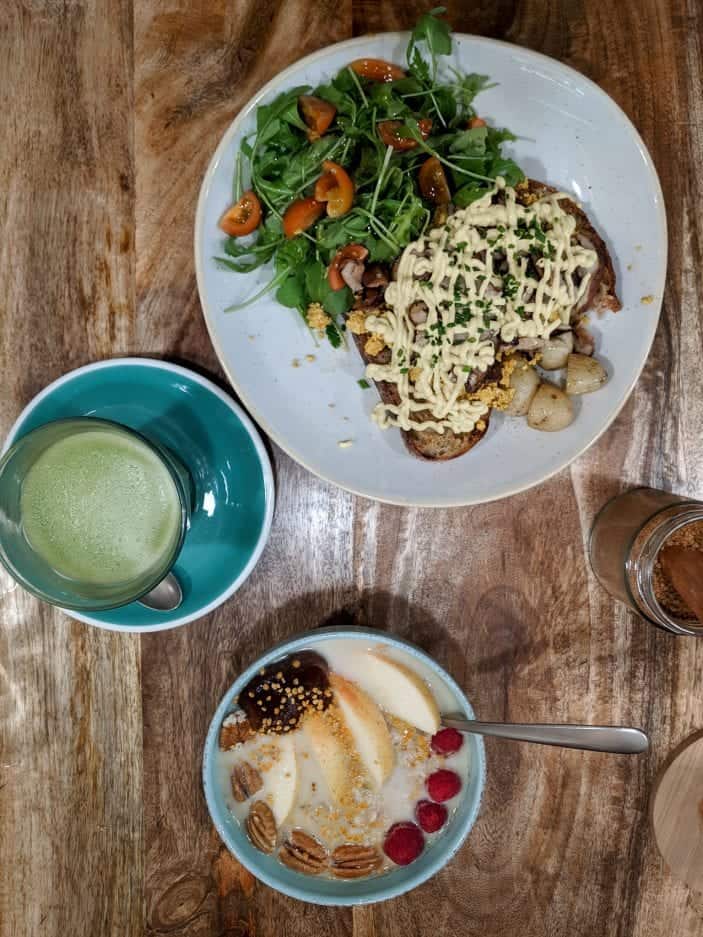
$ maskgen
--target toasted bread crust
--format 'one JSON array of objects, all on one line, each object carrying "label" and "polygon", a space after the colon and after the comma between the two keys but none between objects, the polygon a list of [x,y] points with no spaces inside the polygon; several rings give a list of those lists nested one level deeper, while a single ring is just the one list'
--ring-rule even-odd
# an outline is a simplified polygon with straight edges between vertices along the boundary
[{"label": "toasted bread crust", "polygon": [[[589,309],[595,309],[599,314],[608,311],[616,312],[622,309],[622,305],[616,293],[616,278],[609,250],[603,239],[593,226],[583,209],[568,197],[559,201],[562,207],[576,218],[577,224],[576,233],[588,239],[598,256],[599,268],[592,280],[588,294],[581,306],[581,311],[585,312]],[[527,179],[524,185],[517,187],[518,200],[527,204],[548,194],[559,191],[559,189],[536,180]]]},{"label": "toasted bread crust", "polygon": [[[467,452],[481,440],[487,431],[490,413],[488,413],[482,418],[486,427],[482,430],[476,428],[469,433],[456,434],[447,429],[442,435],[432,430],[400,430],[403,440],[409,452],[419,458],[432,461],[446,461],[462,455]],[[366,355],[364,348],[370,333],[353,334],[354,341],[365,363],[387,364],[390,358],[390,350],[386,347],[379,355],[373,356]],[[388,404],[399,405],[400,399],[396,384],[387,382],[374,382],[382,401]],[[430,419],[432,414],[420,412],[417,417]]]}]

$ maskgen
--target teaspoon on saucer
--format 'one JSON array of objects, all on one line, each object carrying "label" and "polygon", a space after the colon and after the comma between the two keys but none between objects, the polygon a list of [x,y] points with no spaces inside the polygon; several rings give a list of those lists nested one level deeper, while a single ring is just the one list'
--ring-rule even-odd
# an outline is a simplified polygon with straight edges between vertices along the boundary
[{"label": "teaspoon on saucer", "polygon": [[183,598],[182,590],[177,578],[173,573],[170,573],[149,592],[138,600],[139,604],[157,611],[171,611],[177,608],[181,605]]}]

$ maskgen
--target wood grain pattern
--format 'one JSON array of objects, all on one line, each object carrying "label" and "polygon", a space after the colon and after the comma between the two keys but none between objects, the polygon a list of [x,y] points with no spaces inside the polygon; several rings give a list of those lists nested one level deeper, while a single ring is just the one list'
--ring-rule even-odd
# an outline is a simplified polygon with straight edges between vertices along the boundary
[{"label": "wood grain pattern", "polygon": [[[134,342],[133,156],[129,129],[133,104],[131,10],[119,0],[96,0],[90,4],[11,1],[0,6],[0,79],[4,144],[0,149],[0,368],[2,375],[0,419],[4,433],[28,399],[63,372],[91,360],[123,352]],[[143,883],[140,640],[88,629],[30,598],[3,576],[0,585],[0,932],[5,935],[139,934]]]},{"label": "wood grain pattern", "polygon": [[[437,933],[650,937],[701,934],[703,904],[666,871],[647,821],[653,779],[670,750],[703,723],[703,643],[659,633],[611,601],[591,575],[583,549],[594,514],[606,499],[631,484],[645,483],[703,497],[703,399],[700,265],[703,261],[703,12],[697,0],[644,0],[637,4],[530,0],[447,5],[454,28],[506,39],[553,55],[595,79],[630,114],[654,156],[665,192],[670,226],[670,268],[661,326],[643,377],[615,424],[588,454],[539,489],[496,504],[459,510],[405,510],[357,499],[310,476],[276,449],[278,503],[271,540],[255,573],[234,599],[206,619],[175,632],[135,638],[103,634],[71,622],[0,579],[0,935],[164,935],[423,937]],[[219,136],[242,105],[270,77],[303,54],[356,33],[408,27],[427,5],[416,0],[287,0],[71,0],[7,0],[0,10],[0,86],[5,134],[0,154],[0,359],[5,391],[0,396],[0,429],[7,429],[23,404],[48,381],[83,362],[126,352],[170,356],[221,376],[199,309],[192,258],[192,223],[200,179]],[[201,745],[213,708],[241,668],[275,640],[316,625],[344,607],[360,620],[411,638],[433,653],[464,684],[481,717],[498,719],[633,722],[650,730],[655,744],[648,759],[615,758],[488,741],[489,783],[479,821],[468,843],[447,869],[416,892],[381,906],[350,911],[307,907],[262,887],[229,856],[211,827],[200,788]]]}]

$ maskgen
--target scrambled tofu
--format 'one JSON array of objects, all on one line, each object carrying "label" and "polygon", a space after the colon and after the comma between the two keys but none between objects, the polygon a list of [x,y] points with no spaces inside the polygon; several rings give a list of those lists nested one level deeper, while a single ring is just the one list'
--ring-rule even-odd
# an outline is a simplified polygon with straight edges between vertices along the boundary
[{"label": "scrambled tofu", "polygon": [[380,334],[374,333],[370,337],[366,342],[364,348],[364,353],[370,357],[378,355],[386,346],[383,338]]},{"label": "scrambled tofu", "polygon": [[523,180],[515,186],[515,190],[519,197],[520,203],[526,206],[531,205],[540,198],[537,194],[530,192],[529,184],[527,180]]},{"label": "scrambled tofu", "polygon": [[517,363],[515,359],[507,358],[502,363],[502,372],[499,384],[501,388],[510,388],[510,378],[512,373],[515,369]]},{"label": "scrambled tofu", "polygon": [[479,389],[470,395],[470,400],[484,404],[486,407],[504,411],[511,403],[515,393],[515,389],[501,387],[498,383],[490,382]]},{"label": "scrambled tofu", "polygon": [[314,302],[309,304],[306,313],[306,319],[310,328],[323,333],[325,329],[332,321],[331,317],[326,314],[322,305]]},{"label": "scrambled tofu", "polygon": [[346,320],[348,330],[354,334],[360,335],[366,332],[366,312],[358,310],[351,313]]}]

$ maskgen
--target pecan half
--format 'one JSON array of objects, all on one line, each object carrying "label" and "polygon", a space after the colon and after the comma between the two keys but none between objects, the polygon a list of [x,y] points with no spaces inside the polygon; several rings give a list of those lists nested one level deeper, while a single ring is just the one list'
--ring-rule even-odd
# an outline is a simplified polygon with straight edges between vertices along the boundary
[{"label": "pecan half", "polygon": [[257,801],[251,806],[246,823],[247,832],[252,843],[256,848],[265,853],[272,853],[276,844],[277,831],[274,816],[269,806],[263,801]]},{"label": "pecan half", "polygon": [[246,801],[262,788],[263,782],[261,775],[252,765],[245,761],[235,763],[231,778],[231,786],[233,795],[236,801],[241,803]]},{"label": "pecan half", "polygon": [[282,863],[290,868],[308,875],[318,875],[326,868],[328,859],[327,850],[317,839],[301,830],[295,829],[290,834],[279,852],[279,858]]},{"label": "pecan half", "polygon": [[221,750],[227,750],[248,740],[251,736],[255,734],[246,716],[241,712],[231,713],[226,716],[221,727],[219,737],[219,746]]},{"label": "pecan half", "polygon": [[376,847],[352,844],[345,844],[336,848],[332,854],[330,871],[336,878],[352,879],[364,877],[379,869],[382,864],[382,857]]}]

